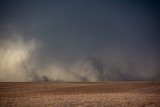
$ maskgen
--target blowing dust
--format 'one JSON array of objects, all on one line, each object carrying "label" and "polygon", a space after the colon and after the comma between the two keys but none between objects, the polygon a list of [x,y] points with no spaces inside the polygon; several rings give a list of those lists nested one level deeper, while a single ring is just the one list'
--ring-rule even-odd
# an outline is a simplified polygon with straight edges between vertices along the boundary
[{"label": "blowing dust", "polygon": [[[43,63],[43,66],[36,60],[37,56],[42,57],[44,57],[39,55],[38,50],[43,47],[40,46],[45,45],[36,39],[35,38],[31,38],[26,40],[21,33],[13,31],[12,33],[8,33],[9,36],[5,38],[1,38],[0,41],[0,81],[3,82],[22,82],[45,81],[65,81],[69,82],[92,81],[109,81],[118,80],[122,81],[135,80],[139,81],[140,80],[158,80],[158,72],[159,68],[156,67],[154,63],[154,58],[151,57],[150,60],[145,61],[141,60],[135,61],[134,58],[129,58],[126,53],[122,55],[119,51],[117,56],[116,52],[111,52],[107,54],[103,55],[94,55],[96,54],[90,55],[86,54],[86,56],[82,56],[75,61],[71,64],[67,65],[63,64],[50,61],[49,63]],[[146,56],[141,59],[145,58],[144,59],[148,56]],[[42,63],[44,61],[40,59]]]}]

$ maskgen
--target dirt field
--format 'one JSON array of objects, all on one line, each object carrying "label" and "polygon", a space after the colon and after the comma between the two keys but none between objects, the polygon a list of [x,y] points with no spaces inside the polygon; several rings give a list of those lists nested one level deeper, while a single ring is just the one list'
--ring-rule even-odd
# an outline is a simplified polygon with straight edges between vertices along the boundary
[{"label": "dirt field", "polygon": [[81,107],[105,107],[103,106],[110,107],[160,107],[160,83],[135,82],[118,82],[90,83],[86,82],[82,83],[57,83],[48,82],[44,83],[0,83],[0,107],[19,107],[26,106],[26,107],[30,106],[39,107],[43,106],[48,107]]}]

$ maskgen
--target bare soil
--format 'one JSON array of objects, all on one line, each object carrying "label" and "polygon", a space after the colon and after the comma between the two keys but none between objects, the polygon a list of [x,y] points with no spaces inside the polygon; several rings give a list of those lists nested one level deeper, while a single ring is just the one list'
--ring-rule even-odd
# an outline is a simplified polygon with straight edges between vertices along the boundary
[{"label": "bare soil", "polygon": [[62,82],[64,83],[58,82],[46,82],[14,83],[10,83],[4,82],[6,83],[0,83],[0,107],[38,107],[91,107],[160,107],[160,83],[158,82],[88,82],[68,83]]}]

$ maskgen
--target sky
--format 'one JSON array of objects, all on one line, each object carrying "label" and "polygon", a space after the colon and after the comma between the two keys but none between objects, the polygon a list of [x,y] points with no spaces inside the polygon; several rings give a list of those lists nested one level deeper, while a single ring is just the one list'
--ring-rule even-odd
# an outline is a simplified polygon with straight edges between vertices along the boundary
[{"label": "sky", "polygon": [[160,81],[160,6],[160,2],[157,0],[0,0],[0,76],[0,82],[23,82],[46,81],[62,81],[69,82],[92,81],[90,82],[99,81]]}]

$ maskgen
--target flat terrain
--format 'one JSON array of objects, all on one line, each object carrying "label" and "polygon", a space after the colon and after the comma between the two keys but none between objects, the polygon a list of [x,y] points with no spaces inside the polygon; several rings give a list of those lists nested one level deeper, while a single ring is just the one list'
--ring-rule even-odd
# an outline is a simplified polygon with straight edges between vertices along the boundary
[{"label": "flat terrain", "polygon": [[27,106],[41,107],[45,106],[46,107],[53,107],[51,106],[58,107],[105,107],[103,106],[112,107],[160,107],[160,83],[156,82],[157,83],[145,82],[92,82],[70,83],[48,82],[33,82],[29,83],[0,83],[0,107],[20,107],[24,106],[29,107]]}]

